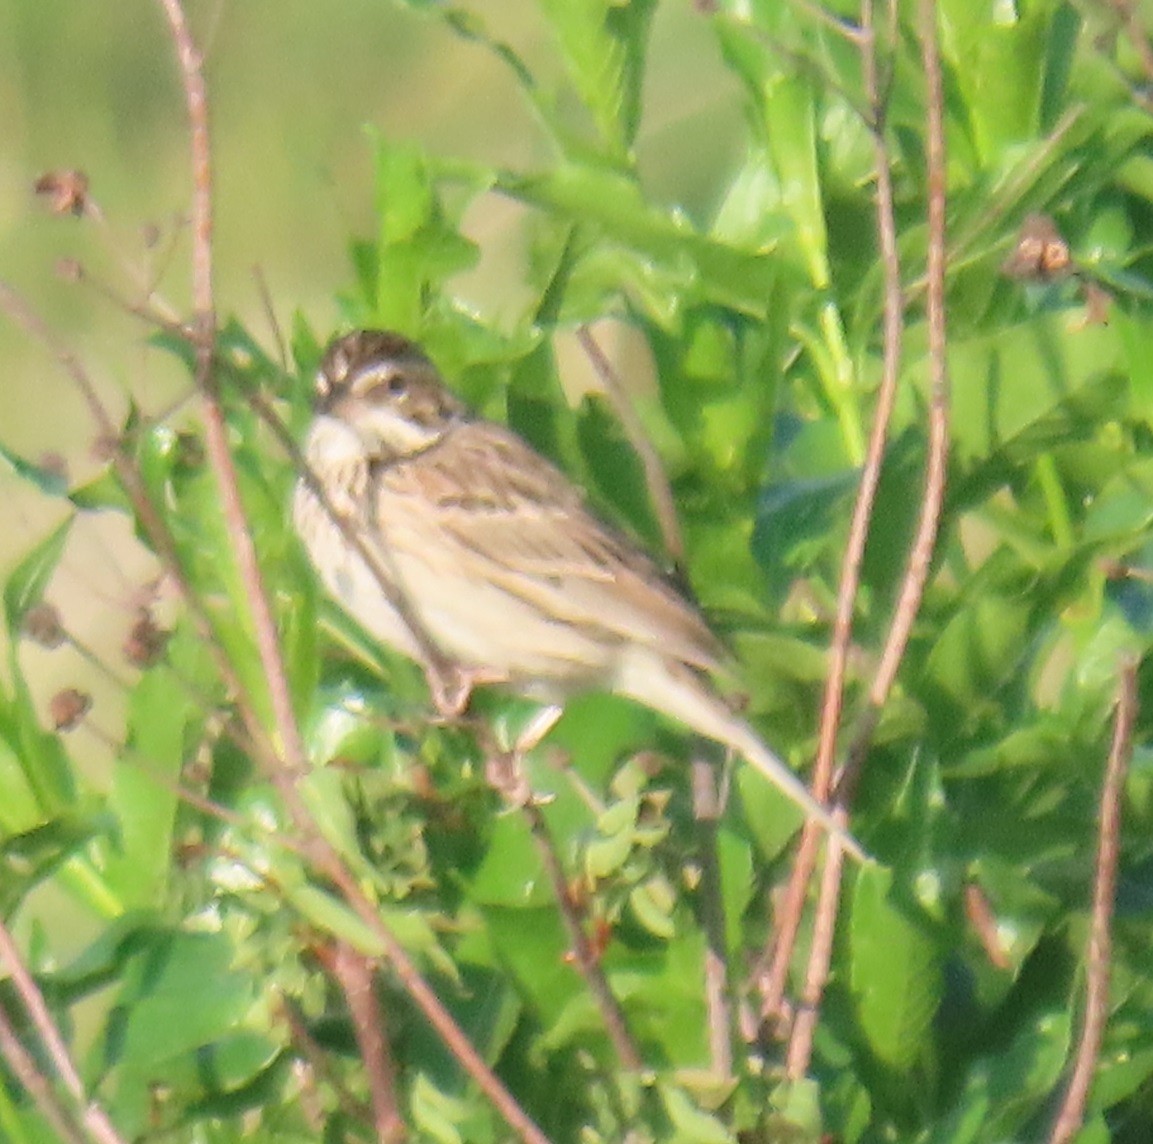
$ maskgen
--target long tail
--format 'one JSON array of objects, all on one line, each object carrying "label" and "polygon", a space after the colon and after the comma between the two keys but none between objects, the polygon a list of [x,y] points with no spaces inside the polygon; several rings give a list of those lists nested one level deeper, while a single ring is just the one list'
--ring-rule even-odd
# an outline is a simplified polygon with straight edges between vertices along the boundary
[{"label": "long tail", "polygon": [[868,861],[868,856],[860,844],[836,818],[827,805],[818,802],[797,775],[765,745],[745,723],[732,716],[732,735],[717,740],[729,745],[811,818],[815,820],[851,854],[860,862]]},{"label": "long tail", "polygon": [[669,716],[702,734],[731,748],[762,774],[811,819],[816,821],[851,854],[861,862],[869,860],[863,848],[826,806],[817,801],[796,774],[766,746],[746,723],[732,712],[700,676],[681,664],[671,663],[648,648],[636,647],[633,655],[625,657],[618,670],[617,691]]}]

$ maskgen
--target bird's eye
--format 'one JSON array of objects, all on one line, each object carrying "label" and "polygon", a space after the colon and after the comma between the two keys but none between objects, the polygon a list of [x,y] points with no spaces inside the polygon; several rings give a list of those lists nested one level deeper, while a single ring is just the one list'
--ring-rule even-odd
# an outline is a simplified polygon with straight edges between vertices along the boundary
[{"label": "bird's eye", "polygon": [[380,368],[365,372],[358,380],[354,387],[355,392],[362,398],[372,401],[379,401],[402,397],[408,390],[408,381],[403,371],[390,368]]}]

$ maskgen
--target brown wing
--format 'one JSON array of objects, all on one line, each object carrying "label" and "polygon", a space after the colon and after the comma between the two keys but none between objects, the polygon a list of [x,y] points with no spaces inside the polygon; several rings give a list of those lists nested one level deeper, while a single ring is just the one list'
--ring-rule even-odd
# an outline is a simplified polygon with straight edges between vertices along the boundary
[{"label": "brown wing", "polygon": [[439,444],[413,457],[387,466],[381,473],[383,495],[398,494],[393,503],[417,504],[440,539],[488,562],[488,576],[507,591],[553,615],[592,625],[615,638],[642,643],[695,667],[714,670],[725,658],[725,653],[695,608],[671,585],[652,560],[633,542],[601,521],[585,506],[583,492],[514,433],[492,422],[472,421],[456,425]]}]

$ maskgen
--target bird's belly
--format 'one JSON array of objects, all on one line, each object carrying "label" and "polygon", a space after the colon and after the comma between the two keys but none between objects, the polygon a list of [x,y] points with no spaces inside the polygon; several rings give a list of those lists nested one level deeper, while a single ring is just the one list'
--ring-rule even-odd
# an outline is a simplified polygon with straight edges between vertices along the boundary
[{"label": "bird's belly", "polygon": [[[457,555],[434,542],[400,543],[380,552],[380,565],[423,627],[423,635],[449,661],[503,678],[518,689],[551,696],[598,684],[608,676],[615,645],[603,635],[550,617],[538,607],[467,569]],[[300,486],[293,504],[298,530],[309,538],[308,549],[326,589],[374,638],[411,658],[422,660],[417,640],[382,588],[378,574],[345,540],[340,530],[308,490]]]},{"label": "bird's belly", "polygon": [[420,589],[408,593],[431,639],[448,658],[462,665],[486,669],[523,688],[536,684],[535,691],[561,692],[594,684],[608,675],[615,645],[605,642],[604,633],[585,630],[549,616],[533,604],[480,577],[467,576],[461,569],[446,568],[436,572],[423,563],[411,569],[399,560],[402,581],[408,586],[419,576]]},{"label": "bird's belly", "polygon": [[412,658],[418,658],[417,645],[408,627],[381,586],[378,576],[349,544],[325,509],[302,484],[297,488],[293,509],[298,532],[307,538],[309,554],[325,588],[371,635],[382,643]]}]

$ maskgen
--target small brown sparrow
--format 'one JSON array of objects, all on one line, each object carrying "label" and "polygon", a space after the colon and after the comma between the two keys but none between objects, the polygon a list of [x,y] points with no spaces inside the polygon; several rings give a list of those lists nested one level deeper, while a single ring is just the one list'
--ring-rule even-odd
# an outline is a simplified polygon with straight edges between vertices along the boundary
[{"label": "small brown sparrow", "polygon": [[326,348],[317,379],[319,401],[303,452],[311,473],[298,479],[293,508],[295,525],[327,589],[374,637],[424,664],[432,682],[437,667],[450,666],[471,682],[495,682],[552,705],[578,690],[595,689],[623,694],[735,750],[859,857],[860,847],[713,689],[706,674],[723,668],[726,654],[700,615],[635,543],[607,525],[587,507],[582,491],[510,429],[475,416],[444,384],[435,367],[416,345],[391,331],[359,330],[337,338]]}]

